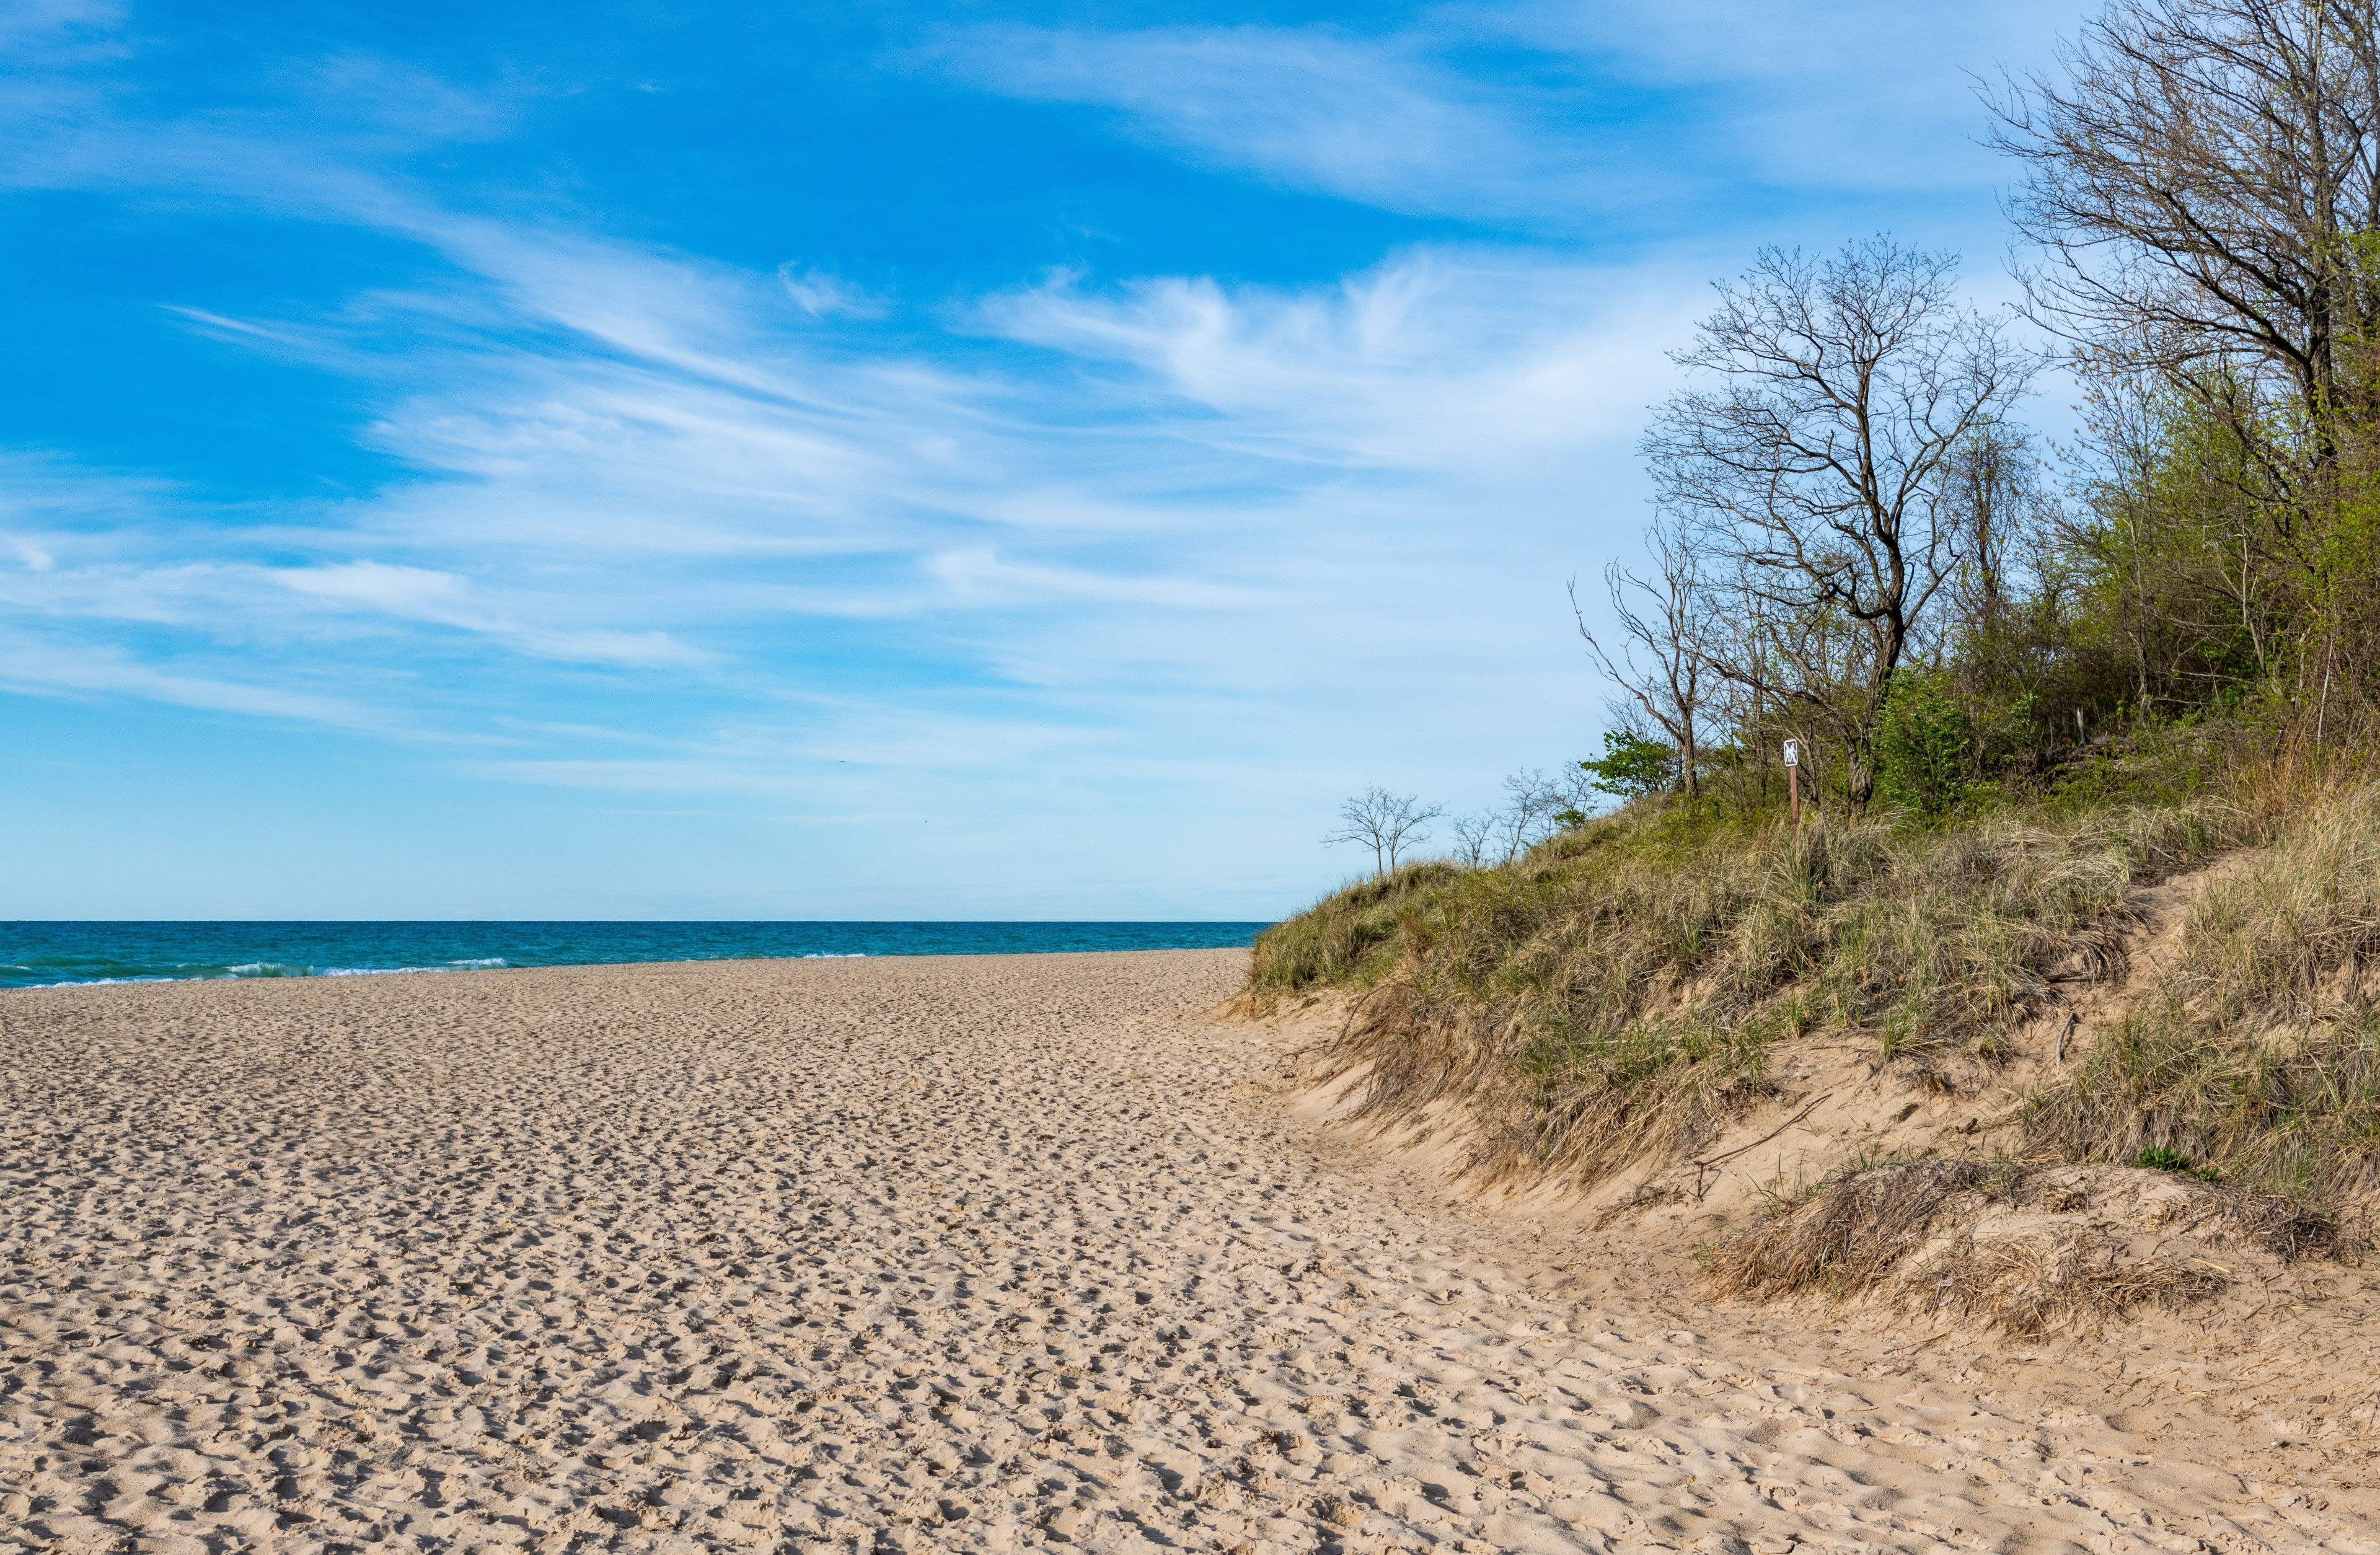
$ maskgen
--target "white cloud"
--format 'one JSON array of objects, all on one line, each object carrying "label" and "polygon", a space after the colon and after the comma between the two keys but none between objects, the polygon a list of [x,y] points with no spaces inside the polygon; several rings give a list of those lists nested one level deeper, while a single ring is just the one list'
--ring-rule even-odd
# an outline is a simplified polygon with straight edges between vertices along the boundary
[{"label": "white cloud", "polygon": [[869,318],[881,316],[888,309],[884,300],[828,270],[816,266],[802,267],[789,261],[777,271],[780,283],[795,304],[813,318],[844,317]]},{"label": "white cloud", "polygon": [[489,139],[510,127],[515,119],[511,102],[492,93],[464,90],[448,80],[403,61],[374,54],[349,53],[306,64],[290,83],[297,96],[316,115],[358,129],[390,132],[407,140],[471,140]]},{"label": "white cloud", "polygon": [[1846,0],[1752,6],[1736,0],[1635,0],[1593,5],[1522,3],[1436,7],[1397,30],[1366,34],[1323,26],[1098,30],[988,25],[953,30],[918,57],[959,79],[1014,98],[1110,108],[1138,136],[1191,161],[1411,214],[1464,218],[1602,239],[1613,231],[1659,230],[1716,198],[1741,198],[1743,184],[1867,195],[1967,190],[1996,176],[1970,77],[2043,58],[2081,13],[2061,0],[1959,9]]},{"label": "white cloud", "polygon": [[[902,804],[932,813],[953,759],[1025,812],[1059,794],[1257,785],[1277,805],[1394,767],[1420,784],[1535,727],[1553,748],[1513,748],[1510,760],[1558,759],[1596,696],[1575,664],[1560,586],[1638,527],[1633,431],[1714,262],[1671,256],[1615,268],[1522,249],[1416,248],[1336,284],[1264,288],[1178,274],[1097,285],[1076,277],[951,307],[945,340],[905,319],[896,346],[872,324],[877,300],[817,267],[758,273],[526,223],[455,213],[313,148],[200,136],[195,146],[95,117],[56,139],[41,175],[121,187],[137,178],[401,236],[442,256],[454,273],[329,316],[263,320],[193,307],[184,315],[217,335],[390,386],[369,438],[420,473],[360,498],[207,516],[167,492],[74,529],[9,523],[56,565],[0,575],[0,590],[76,640],[158,671],[117,679],[120,695],[187,698],[197,678],[236,686],[260,664],[339,678],[346,699],[471,738],[536,691],[542,722],[623,724],[674,751],[626,765],[565,749],[474,771],[552,786],[780,791],[805,760],[902,773]],[[1372,67],[1397,71],[1414,94],[1457,89],[1437,67],[1317,33],[1272,63],[1283,123],[1261,133],[1311,178],[1449,190],[1520,130],[1504,108],[1456,96],[1443,114],[1392,97],[1403,141],[1342,137],[1305,100],[1356,110]],[[680,727],[726,695],[768,733],[722,744]],[[1189,73],[1220,91],[1245,59],[1223,49]],[[264,699],[259,715],[304,718],[315,702]],[[835,803],[880,809],[884,793],[852,791]]]},{"label": "white cloud", "polygon": [[1359,37],[1327,28],[1167,29],[1107,32],[1002,25],[954,30],[924,57],[958,78],[1013,97],[1114,108],[1141,134],[1208,163],[1253,171],[1285,184],[1417,214],[1537,215],[1625,179],[1592,159],[1586,144],[1547,136],[1532,120],[1525,91],[1475,82],[1432,59],[1419,39]]},{"label": "white cloud", "polygon": [[1560,480],[1593,445],[1632,436],[1642,408],[1670,377],[1662,351],[1679,342],[1707,294],[1674,259],[1625,268],[1580,264],[1526,251],[1420,249],[1328,287],[1224,287],[1206,278],[1156,278],[1097,295],[1064,281],[987,300],[985,325],[1014,338],[1135,368],[1147,383],[1215,414],[1215,423],[1171,422],[1176,435],[1300,465],[1511,480],[1524,468]]},{"label": "white cloud", "polygon": [[276,583],[320,599],[366,606],[392,613],[429,619],[448,619],[468,590],[468,580],[450,573],[412,566],[393,566],[372,562],[357,562],[343,565],[274,569],[267,575]]},{"label": "white cloud", "polygon": [[413,621],[454,627],[496,638],[519,651],[551,659],[644,667],[700,665],[713,662],[717,656],[688,647],[660,630],[631,631],[529,624],[511,617],[521,610],[570,613],[569,601],[540,601],[516,593],[501,606],[485,604],[475,595],[469,579],[432,569],[365,561],[333,565],[268,569],[262,575],[275,584],[334,606],[350,606]]},{"label": "white cloud", "polygon": [[0,683],[16,691],[43,695],[129,697],[176,706],[386,735],[406,734],[405,721],[384,710],[335,695],[237,679],[145,662],[111,645],[79,641],[60,643],[20,632],[0,632]]},{"label": "white cloud", "polygon": [[0,8],[0,52],[51,51],[86,43],[120,25],[126,11],[121,0],[10,0],[10,5]]},{"label": "white cloud", "polygon": [[1625,63],[1630,79],[1642,82],[1783,81],[1806,92],[1810,82],[1833,79],[1867,86],[1861,98],[1941,72],[1949,75],[2013,55],[2043,55],[2060,32],[2070,32],[2088,8],[2071,0],[2005,0],[1999,5],[1960,7],[1912,6],[1898,0],[1798,0],[1789,5],[1746,5],[1741,0],[1609,0],[1591,6],[1570,0],[1513,0],[1510,3],[1441,10],[1430,24],[1451,39],[1497,33],[1580,57]]},{"label": "white cloud", "polygon": [[[674,698],[713,699],[722,669],[771,733],[629,763],[565,755],[472,767],[482,777],[585,788],[783,791],[804,761],[844,760],[924,776],[952,760],[1059,767],[1081,785],[1174,781],[1196,747],[1232,771],[1238,750],[1329,784],[1366,747],[1406,741],[1417,706],[1439,733],[1533,720],[1586,691],[1566,645],[1559,580],[1636,526],[1628,443],[1689,294],[1665,273],[1559,264],[1521,251],[1417,250],[1339,285],[1269,289],[1173,277],[1102,289],[1062,283],[990,299],[959,321],[1007,346],[997,372],[824,348],[731,273],[525,236],[487,249],[541,257],[489,289],[504,318],[554,318],[543,282],[594,317],[643,321],[571,347],[492,336],[381,363],[416,384],[373,435],[424,474],[365,499],[290,504],[231,526],[201,521],[170,492],[147,494],[100,525],[11,524],[55,563],[48,574],[0,569],[0,593],[130,662],[215,668],[115,676],[117,694],[186,701],[261,662],[342,680],[350,706],[250,698],[249,711],[354,724],[373,703],[463,737],[519,704],[448,667],[495,654],[611,669],[631,676],[599,705],[649,738],[676,721]],[[596,707],[563,695],[540,711],[556,723]],[[1427,761],[1469,763],[1460,738]],[[780,646],[820,622],[814,650]]]},{"label": "white cloud", "polygon": [[1016,564],[1002,559],[993,548],[987,546],[937,553],[925,559],[925,570],[950,587],[952,604],[1005,609],[1033,603],[1073,601],[1154,606],[1190,612],[1244,609],[1261,602],[1264,596],[1256,589],[1190,578],[1118,576],[1075,568]]},{"label": "white cloud", "polygon": [[[1672,156],[1714,173],[1789,188],[1874,195],[1969,191],[2006,177],[2006,169],[1978,142],[1987,124],[1972,82],[2006,66],[2047,60],[2060,34],[2070,35],[2087,8],[2072,0],[2010,0],[1996,5],[1929,6],[1897,0],[1799,0],[1790,5],[1746,5],[1738,0],[1624,0],[1587,6],[1566,0],[1518,2],[1436,12],[1433,23],[1449,47],[1483,36],[1515,40],[1570,63],[1594,79],[1676,95],[1679,106],[1667,116]],[[1893,218],[1903,227],[1925,215],[1905,211]]]}]

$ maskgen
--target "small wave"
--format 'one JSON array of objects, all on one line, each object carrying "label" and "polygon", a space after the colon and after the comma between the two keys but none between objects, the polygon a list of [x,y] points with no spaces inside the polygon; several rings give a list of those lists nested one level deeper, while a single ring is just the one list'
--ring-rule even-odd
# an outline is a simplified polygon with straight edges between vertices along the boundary
[{"label": "small wave", "polygon": [[200,979],[194,978],[162,975],[133,976],[69,979],[50,983],[22,985],[29,988],[57,988],[107,986]]},{"label": "small wave", "polygon": [[52,982],[18,984],[27,988],[90,987],[201,980],[252,980],[261,978],[361,977],[500,968],[510,965],[502,957],[463,959],[431,965],[379,967],[331,966],[270,962],[241,963],[216,969],[62,978]]},{"label": "small wave", "polygon": [[825,959],[865,958],[868,953],[859,952],[850,953],[806,953],[798,958],[803,959]]},{"label": "small wave", "polygon": [[[468,972],[475,966],[486,966],[489,962],[442,962],[434,966],[317,966],[313,977],[400,977],[407,972]],[[498,967],[505,962],[495,962]]]}]

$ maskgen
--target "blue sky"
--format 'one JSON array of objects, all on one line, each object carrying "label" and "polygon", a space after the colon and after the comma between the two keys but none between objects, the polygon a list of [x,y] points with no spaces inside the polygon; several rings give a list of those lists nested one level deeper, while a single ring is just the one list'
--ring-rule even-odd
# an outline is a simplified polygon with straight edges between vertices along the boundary
[{"label": "blue sky", "polygon": [[1961,250],[1977,300],[2006,298],[1999,187],[1967,73],[2045,62],[2073,7],[1659,2],[1428,6],[556,4],[228,5],[18,0],[0,15],[0,264],[16,304],[0,396],[0,798],[14,820],[0,917],[1277,917],[1357,867],[1318,844],[1340,797],[1373,782],[1483,808],[1504,773],[1593,750],[1605,697],[1576,644],[1563,585],[1634,549],[1645,509],[1632,445],[1716,281],[1767,242],[1828,246],[1876,230]]}]

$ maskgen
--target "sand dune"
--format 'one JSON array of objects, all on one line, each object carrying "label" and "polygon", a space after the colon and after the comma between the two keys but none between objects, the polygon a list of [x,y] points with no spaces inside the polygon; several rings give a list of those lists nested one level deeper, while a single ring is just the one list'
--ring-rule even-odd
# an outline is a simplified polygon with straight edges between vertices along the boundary
[{"label": "sand dune", "polygon": [[1587,1242],[1470,1216],[1283,1109],[1281,1034],[1203,1014],[1238,984],[1238,953],[688,966],[29,991],[1,996],[0,1550],[1167,1549],[1244,1550],[2375,1549],[2380,1542],[2346,1502],[2162,1450],[2038,1386],[1911,1368],[1885,1335],[1818,1332],[1772,1313],[1694,1314],[1657,1270],[1598,1266]]}]

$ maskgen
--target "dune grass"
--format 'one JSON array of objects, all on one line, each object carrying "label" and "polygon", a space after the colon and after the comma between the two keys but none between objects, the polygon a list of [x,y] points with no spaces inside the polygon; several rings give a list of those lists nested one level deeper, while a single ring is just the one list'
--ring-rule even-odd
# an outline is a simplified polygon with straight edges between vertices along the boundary
[{"label": "dune grass", "polygon": [[2365,785],[2312,796],[2276,826],[2270,844],[2244,855],[2211,883],[2189,914],[2173,964],[2136,968],[2135,993],[2119,1020],[2081,1055],[2073,1074],[2031,1097],[2023,1112],[2027,1142],[2036,1152],[2072,1160],[2182,1162],[2216,1176],[2322,1204],[2353,1202],[2380,1187],[2380,791]]},{"label": "dune grass", "polygon": [[[1778,1204],[1759,1223],[1705,1250],[1706,1285],[1718,1295],[1757,1300],[1814,1294],[1838,1302],[1876,1292],[1903,1312],[1974,1320],[2023,1336],[2068,1326],[2094,1327],[2143,1305],[2177,1306],[2216,1294],[2228,1278],[2177,1245],[2178,1257],[2133,1249],[2123,1209],[2105,1204],[2090,1214],[2091,1185],[2070,1168],[1998,1160],[1908,1158],[1855,1161]],[[2160,1206],[2160,1234],[2222,1249],[2252,1248],[2284,1259],[2334,1255],[2359,1246],[2335,1221],[2289,1197],[2188,1177],[2181,1198]],[[2035,1212],[2034,1221],[1979,1236],[1976,1222],[1994,1206]]]},{"label": "dune grass", "polygon": [[1775,809],[1651,800],[1560,834],[1509,866],[1472,869],[1429,861],[1347,887],[1258,939],[1248,992],[1258,1004],[1329,988],[1354,998],[1340,1056],[1370,1066],[1360,1105],[1376,1118],[1419,1118],[1450,1099],[1463,1104],[1483,1136],[1476,1165],[1488,1176],[1552,1171],[1583,1182],[1646,1157],[1687,1160],[1728,1121],[1775,1092],[1767,1073],[1774,1045],[1816,1030],[1863,1046],[1876,1067],[1951,1048],[1989,1062],[2008,1055],[2013,1033],[2081,986],[2125,973],[2139,887],[2239,847],[2272,848],[2208,901],[2166,1014],[2147,1008],[2026,1106],[2026,1140],[2042,1160],[2127,1160],[2161,1146],[2237,1170],[2251,1159],[2275,1187],[2335,1192],[2369,1173],[2365,1138],[2380,1129],[2380,1019],[2357,1002],[2325,1015],[2319,1035],[2248,1039],[2285,1010],[2302,1022],[2340,958],[2364,956],[2380,927],[2380,826],[2339,791],[2311,796],[2306,773],[2243,764],[2244,733],[2192,725],[2099,750],[2054,784],[1987,794],[1931,827],[1887,813],[1820,816],[1796,833]]},{"label": "dune grass", "polygon": [[1588,1179],[1645,1154],[1688,1155],[1731,1115],[1767,1095],[1770,1045],[1815,1028],[1853,1035],[1879,1063],[1949,1043],[1993,1057],[2051,995],[2053,979],[2103,976],[2119,962],[2134,885],[2253,834],[2259,819],[2216,798],[2155,806],[1990,810],[1945,828],[1916,829],[1888,816],[1822,819],[1796,833],[1773,813],[1743,818],[1649,804],[1566,832],[1511,866],[1468,870],[1433,862],[1347,888],[1258,940],[1250,989],[1260,1001],[1328,987],[1361,994],[1344,1040],[1372,1066],[1364,1105],[1377,1114],[1416,1114],[1447,1097],[1462,1097],[1486,1131],[1489,1172],[1556,1169]]}]

